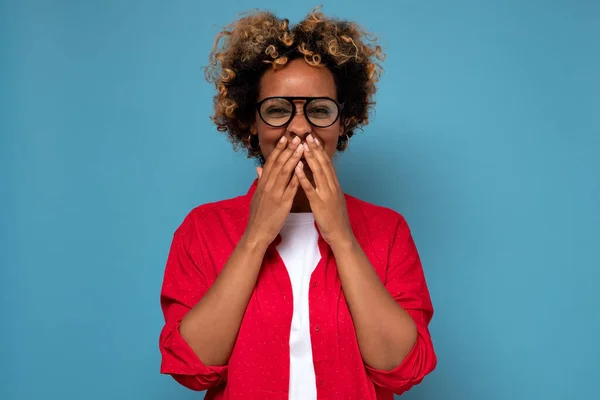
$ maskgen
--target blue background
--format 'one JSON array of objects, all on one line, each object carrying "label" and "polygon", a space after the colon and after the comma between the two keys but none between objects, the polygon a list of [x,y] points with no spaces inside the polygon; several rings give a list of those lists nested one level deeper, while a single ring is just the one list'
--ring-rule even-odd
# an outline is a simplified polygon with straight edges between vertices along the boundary
[{"label": "blue background", "polygon": [[[600,333],[598,284],[600,274],[600,3],[596,1],[367,1],[360,4],[342,0],[325,2],[325,13],[356,20],[379,37],[387,55],[373,122],[355,137],[337,163],[344,190],[369,201],[395,208],[407,218],[421,253],[436,312],[431,328],[439,359],[438,369],[403,398],[415,400],[597,399],[600,373]],[[159,375],[158,335],[162,324],[158,298],[166,256],[173,231],[192,206],[245,193],[255,174],[252,161],[232,152],[229,142],[209,122],[213,90],[201,74],[216,32],[243,10],[267,7],[296,22],[314,6],[276,1],[36,1],[1,2],[0,23],[0,143],[2,232],[1,259],[0,399],[198,399],[203,396],[178,386],[171,378]]]}]

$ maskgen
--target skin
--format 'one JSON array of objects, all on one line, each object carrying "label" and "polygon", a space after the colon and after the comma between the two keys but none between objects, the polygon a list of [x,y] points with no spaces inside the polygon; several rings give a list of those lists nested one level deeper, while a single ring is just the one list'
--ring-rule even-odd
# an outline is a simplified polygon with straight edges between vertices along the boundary
[{"label": "skin", "polygon": [[[284,69],[275,71],[270,69],[265,72],[261,80],[259,95],[259,99],[274,96],[295,96],[318,97],[329,97],[337,100],[337,92],[333,74],[327,68],[316,68],[311,66],[302,59],[296,59],[289,62]],[[304,116],[301,108],[303,101],[297,101],[297,114],[287,126],[275,128],[264,123],[257,113],[255,117],[255,122],[251,130],[252,134],[258,135],[261,152],[267,160],[270,156],[279,140],[283,135],[291,142],[296,136],[302,141],[303,147],[307,144],[306,140],[310,134],[320,140],[329,157],[333,157],[336,152],[338,138],[344,134],[341,117],[332,126],[321,128],[312,126]],[[303,190],[299,190],[293,202],[292,212],[310,212],[310,205]],[[307,163],[303,162],[305,172],[309,179],[314,182],[312,173]],[[258,175],[262,174],[262,169],[258,168]]]},{"label": "skin", "polygon": [[[334,254],[343,291],[351,313],[364,363],[375,369],[390,370],[398,366],[410,352],[417,339],[416,325],[408,313],[398,305],[383,285],[353,234],[347,212],[344,196],[332,163],[339,136],[343,134],[341,121],[327,128],[315,128],[309,125],[300,108],[287,127],[274,128],[264,124],[258,117],[252,129],[258,136],[262,152],[266,159],[265,168],[258,168],[258,185],[252,200],[249,221],[244,234],[218,278],[199,303],[186,315],[181,324],[180,331],[184,339],[206,365],[224,365],[228,363],[247,304],[256,282],[267,247],[275,239],[290,212],[312,212],[323,238],[330,246]],[[281,70],[265,72],[260,82],[260,98],[275,96],[327,96],[336,99],[336,89],[333,76],[327,68],[312,67],[299,58],[291,62]]]}]

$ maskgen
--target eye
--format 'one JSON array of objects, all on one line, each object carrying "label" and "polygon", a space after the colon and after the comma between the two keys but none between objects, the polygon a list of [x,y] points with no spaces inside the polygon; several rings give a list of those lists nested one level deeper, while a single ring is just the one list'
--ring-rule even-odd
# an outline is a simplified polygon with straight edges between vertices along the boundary
[{"label": "eye", "polygon": [[321,118],[325,118],[329,117],[332,113],[332,111],[330,108],[322,106],[317,106],[310,109],[309,112],[312,117]]},{"label": "eye", "polygon": [[267,108],[264,112],[267,116],[276,118],[277,117],[281,117],[289,115],[291,111],[291,110],[284,108],[276,106],[272,106]]}]

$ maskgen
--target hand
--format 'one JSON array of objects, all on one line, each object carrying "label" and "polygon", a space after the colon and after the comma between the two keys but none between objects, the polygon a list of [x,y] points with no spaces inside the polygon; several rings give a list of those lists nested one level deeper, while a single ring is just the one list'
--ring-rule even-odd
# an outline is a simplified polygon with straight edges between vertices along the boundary
[{"label": "hand", "polygon": [[350,242],[354,238],[348,216],[344,195],[338,180],[331,160],[320,142],[310,134],[304,147],[304,156],[312,173],[315,184],[315,188],[306,176],[301,162],[296,168],[295,173],[310,203],[312,211],[323,239],[332,247],[338,244]]},{"label": "hand", "polygon": [[266,161],[264,168],[257,168],[258,180],[257,187],[251,202],[249,220],[244,235],[245,239],[254,241],[266,247],[277,237],[291,209],[293,201],[299,185],[298,179],[293,172],[301,157],[304,149],[300,144],[300,139],[296,137],[286,145],[288,140],[283,136]]}]

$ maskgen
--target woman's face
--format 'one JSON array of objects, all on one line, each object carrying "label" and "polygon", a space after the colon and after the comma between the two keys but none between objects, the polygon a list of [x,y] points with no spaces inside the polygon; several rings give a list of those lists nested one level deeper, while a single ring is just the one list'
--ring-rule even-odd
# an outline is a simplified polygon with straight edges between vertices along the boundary
[{"label": "woman's face", "polygon": [[[270,100],[261,107],[263,117],[256,111],[253,133],[258,135],[260,148],[265,160],[269,157],[281,137],[285,135],[290,142],[297,135],[304,143],[309,133],[320,140],[330,157],[335,155],[339,135],[344,134],[340,116],[328,127],[319,127],[310,123],[309,119],[320,126],[329,125],[339,112],[334,103],[326,100],[316,100],[308,104],[307,112],[308,116],[304,114],[303,106],[306,100],[294,100],[296,114],[292,113],[290,103],[276,99]],[[327,97],[337,101],[336,88],[333,75],[328,68],[311,66],[302,59],[294,59],[281,69],[276,71],[270,69],[265,72],[260,82],[259,101],[271,97]],[[289,123],[280,127],[274,127],[271,125],[279,125],[291,117]],[[270,125],[265,122],[263,118],[267,119]]]}]

